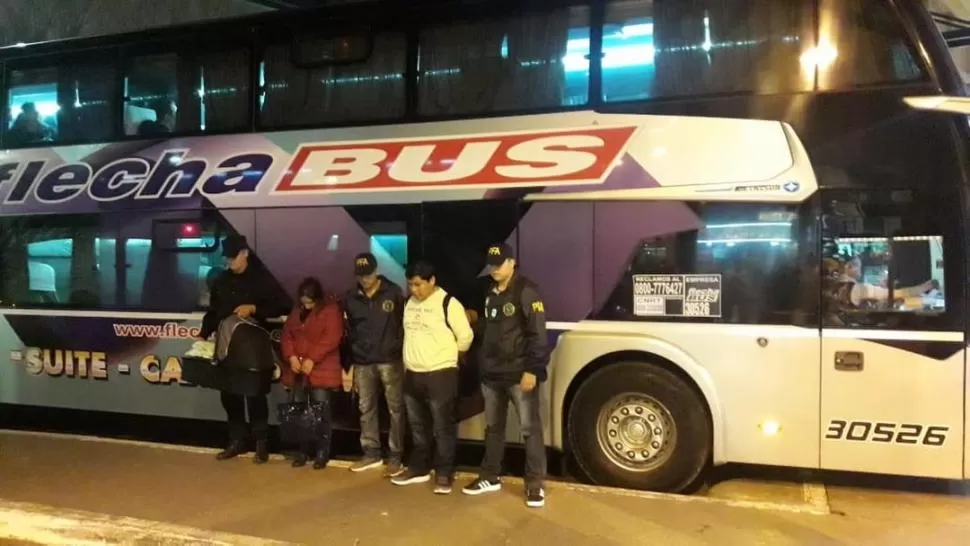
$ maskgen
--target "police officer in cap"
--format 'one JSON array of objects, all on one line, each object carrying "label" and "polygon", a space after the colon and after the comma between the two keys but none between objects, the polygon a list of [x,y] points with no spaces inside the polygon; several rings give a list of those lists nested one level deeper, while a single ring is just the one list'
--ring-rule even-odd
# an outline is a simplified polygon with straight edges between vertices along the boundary
[{"label": "police officer in cap", "polygon": [[519,417],[526,448],[525,493],[527,506],[544,507],[545,495],[543,483],[546,471],[546,454],[540,408],[539,385],[547,376],[548,353],[544,304],[534,283],[517,272],[514,251],[507,244],[497,244],[487,248],[486,269],[492,281],[484,299],[483,315],[478,320],[478,328],[482,339],[478,357],[485,406],[486,426],[485,453],[478,478],[462,489],[465,494],[476,495],[501,490],[500,475],[504,452],[508,406],[511,401]]},{"label": "police officer in cap", "polygon": [[384,395],[387,404],[390,422],[388,438],[389,458],[384,470],[385,477],[394,477],[403,473],[402,458],[406,422],[405,417],[403,349],[403,312],[406,302],[403,289],[379,272],[376,256],[367,252],[355,256],[355,273],[358,283],[344,298],[345,313],[347,318],[353,385],[359,396],[360,428],[360,443],[365,456],[351,467],[351,471],[359,472],[380,467],[383,463],[378,410],[380,395]]}]

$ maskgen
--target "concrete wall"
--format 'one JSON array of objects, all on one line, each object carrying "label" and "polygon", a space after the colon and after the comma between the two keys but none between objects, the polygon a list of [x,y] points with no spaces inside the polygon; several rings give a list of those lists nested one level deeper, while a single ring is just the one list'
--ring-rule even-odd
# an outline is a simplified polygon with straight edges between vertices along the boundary
[{"label": "concrete wall", "polygon": [[239,16],[264,11],[269,8],[242,0],[1,0],[0,5],[0,45],[6,45],[115,33],[167,26],[201,20]]}]

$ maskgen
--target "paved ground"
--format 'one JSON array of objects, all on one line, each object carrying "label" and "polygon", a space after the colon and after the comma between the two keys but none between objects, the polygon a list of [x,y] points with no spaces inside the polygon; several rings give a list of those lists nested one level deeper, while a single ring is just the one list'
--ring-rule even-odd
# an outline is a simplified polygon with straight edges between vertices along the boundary
[{"label": "paved ground", "polygon": [[678,544],[875,544],[970,545],[970,500],[958,484],[887,490],[853,486],[828,487],[754,480],[729,480],[716,485],[705,496],[689,497],[629,492],[557,483],[549,485],[547,507],[529,510],[521,499],[521,482],[509,480],[503,493],[479,498],[466,497],[457,491],[448,497],[434,496],[427,486],[395,487],[380,478],[378,473],[352,474],[339,461],[323,472],[293,468],[278,458],[259,468],[245,458],[223,464],[214,461],[212,451],[29,434],[0,432],[0,542],[14,544],[13,540],[51,544],[214,544],[431,545],[459,543],[463,546],[517,544],[539,545]]}]

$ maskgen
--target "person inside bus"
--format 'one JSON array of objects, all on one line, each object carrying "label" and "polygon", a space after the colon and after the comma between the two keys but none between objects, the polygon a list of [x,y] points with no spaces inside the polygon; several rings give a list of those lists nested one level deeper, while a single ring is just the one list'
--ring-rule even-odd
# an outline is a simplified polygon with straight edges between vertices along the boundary
[{"label": "person inside bus", "polygon": [[352,385],[358,395],[361,434],[360,441],[364,457],[351,467],[351,471],[358,472],[378,467],[383,464],[378,410],[381,393],[385,395],[390,419],[390,428],[388,436],[389,457],[384,473],[385,477],[394,477],[403,472],[402,460],[405,426],[403,383],[404,372],[402,359],[403,329],[402,323],[405,300],[403,289],[379,273],[376,257],[370,253],[361,253],[355,257],[354,271],[359,285],[344,297],[344,306],[348,327]]},{"label": "person inside bus", "polygon": [[174,131],[177,112],[177,106],[174,101],[169,99],[158,102],[153,108],[156,115],[156,120],[144,120],[138,127],[138,136],[158,136],[170,134]]},{"label": "person inside bus", "polygon": [[437,286],[434,266],[424,260],[407,265],[406,273],[410,295],[404,310],[404,331],[403,354],[405,369],[404,387],[407,417],[412,431],[413,446],[407,470],[391,480],[396,486],[430,482],[432,465],[431,448],[434,440],[435,494],[448,494],[452,491],[456,462],[457,434],[458,362],[471,345],[474,335],[464,308],[460,302]]},{"label": "person inside bus", "polygon": [[[243,319],[265,325],[265,319],[286,314],[287,310],[273,295],[276,291],[275,281],[259,260],[252,256],[245,235],[231,235],[224,238],[222,253],[227,262],[227,271],[220,275],[213,284],[209,307],[203,318],[200,338],[205,340],[218,330],[224,320],[234,315]],[[269,410],[267,397],[274,373],[274,362],[256,361],[264,358],[263,353],[233,350],[230,344],[229,358],[234,361],[219,363],[226,375],[226,390],[221,391],[221,402],[226,412],[230,439],[227,447],[216,456],[218,460],[232,459],[246,452],[247,428],[246,416],[248,412],[256,449],[254,463],[264,463],[268,461]],[[261,338],[252,340],[252,347],[262,348],[265,344]],[[233,335],[233,345],[237,341]]]},{"label": "person inside bus", "polygon": [[18,146],[45,141],[53,136],[53,132],[41,119],[34,102],[25,102],[20,109],[21,111],[7,132],[6,137],[8,144]]},{"label": "person inside bus", "polygon": [[[857,309],[866,307],[878,310],[890,310],[895,302],[889,301],[890,293],[888,286],[882,286],[865,282],[863,275],[863,260],[858,254],[845,259],[842,273],[837,282],[838,299],[842,306]],[[931,279],[918,285],[907,287],[894,288],[892,292],[894,299],[899,300],[914,297],[919,297],[925,292],[933,288],[933,280]],[[888,280],[884,284],[888,284]]]},{"label": "person inside bus", "polygon": [[[322,405],[324,418],[329,425],[331,421],[331,390],[339,389],[342,384],[342,373],[339,350],[344,328],[342,312],[337,298],[325,293],[319,280],[312,277],[302,280],[297,291],[297,302],[284,324],[281,343],[284,364],[281,368],[281,381],[286,388],[293,391],[294,401],[303,402],[308,396],[314,403]],[[329,460],[331,437],[321,437],[316,440],[313,468],[318,470],[326,467]],[[306,465],[311,445],[303,444],[292,463],[294,468]]]}]

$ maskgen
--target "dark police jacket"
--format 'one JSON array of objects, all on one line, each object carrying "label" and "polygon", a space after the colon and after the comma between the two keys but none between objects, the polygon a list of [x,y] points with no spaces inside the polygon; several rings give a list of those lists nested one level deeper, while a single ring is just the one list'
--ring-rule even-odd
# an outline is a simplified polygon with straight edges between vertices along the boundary
[{"label": "dark police jacket", "polygon": [[494,292],[494,283],[487,290],[479,327],[482,339],[478,361],[483,382],[490,384],[511,385],[519,382],[524,372],[533,373],[541,383],[547,378],[548,355],[544,305],[535,284],[516,272],[503,293]]},{"label": "dark police jacket", "polygon": [[348,342],[350,347],[350,363],[360,365],[401,362],[403,345],[403,312],[406,300],[401,288],[381,275],[379,289],[370,299],[359,286],[345,295],[344,302],[344,309],[347,319]]}]

